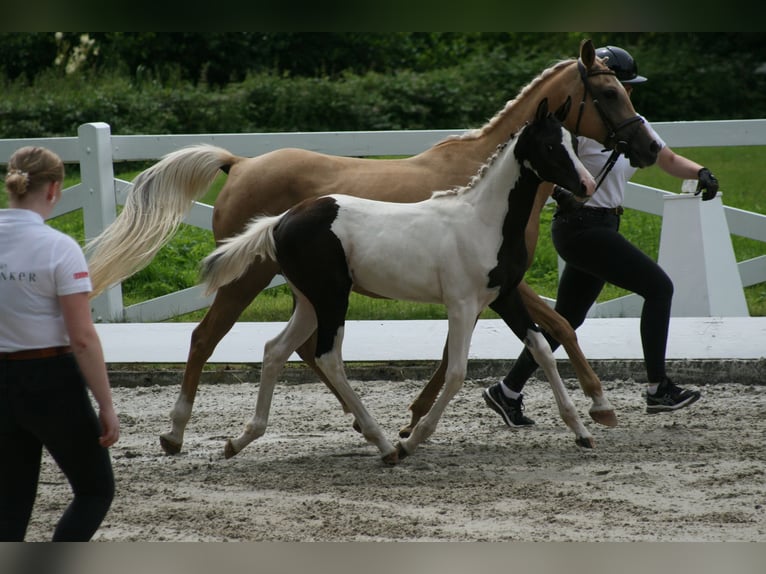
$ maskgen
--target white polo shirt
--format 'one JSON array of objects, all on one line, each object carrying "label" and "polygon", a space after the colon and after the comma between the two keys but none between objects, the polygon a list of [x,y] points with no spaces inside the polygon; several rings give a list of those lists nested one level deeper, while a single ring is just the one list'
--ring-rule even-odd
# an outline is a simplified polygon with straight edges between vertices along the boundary
[{"label": "white polo shirt", "polygon": [[[625,183],[629,181],[638,168],[632,167],[625,155],[621,154],[612,169],[591,198],[587,201],[586,206],[611,208],[621,206],[624,200]],[[604,151],[604,146],[600,143],[587,137],[579,136],[577,153],[583,164],[598,182],[599,174],[604,167],[612,151]],[[650,133],[661,148],[666,145],[649,123],[645,121],[646,126]]]},{"label": "white polo shirt", "polygon": [[59,296],[91,291],[92,287],[85,258],[81,248],[73,238],[48,226],[38,213],[24,209],[0,209],[0,352],[7,352],[68,345],[69,340],[58,300]]}]

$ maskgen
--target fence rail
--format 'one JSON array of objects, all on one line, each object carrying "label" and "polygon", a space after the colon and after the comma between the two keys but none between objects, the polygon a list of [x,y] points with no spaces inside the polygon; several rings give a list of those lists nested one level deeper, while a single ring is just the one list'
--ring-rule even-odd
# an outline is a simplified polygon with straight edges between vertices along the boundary
[{"label": "fence rail", "polygon": [[[108,124],[99,122],[80,125],[76,137],[67,137],[0,140],[0,162],[24,145],[43,145],[55,151],[67,163],[80,163],[82,182],[65,190],[52,217],[82,208],[86,238],[95,237],[114,220],[118,206],[123,204],[132,183],[114,177],[114,164],[126,161],[157,160],[165,154],[191,144],[208,143],[223,147],[238,155],[253,156],[284,147],[297,147],[335,155],[352,156],[410,155],[421,152],[449,135],[462,133],[463,130],[426,130],[371,132],[305,132],[283,133],[169,135],[112,135]],[[701,147],[766,145],[766,119],[695,122],[660,122],[652,125],[671,147]],[[123,305],[121,285],[109,289],[93,301],[94,320],[101,321],[153,322],[206,307],[211,303],[197,286],[127,307]],[[728,232],[766,243],[766,216],[723,205]],[[671,192],[630,183],[625,203],[628,208],[663,216],[665,199]],[[740,278],[738,288],[766,282],[766,255],[736,263]],[[635,294],[593,306],[591,317],[635,316],[637,309]],[[211,230],[212,206],[196,203],[184,222],[207,230]],[[282,283],[279,277],[270,286]]]}]

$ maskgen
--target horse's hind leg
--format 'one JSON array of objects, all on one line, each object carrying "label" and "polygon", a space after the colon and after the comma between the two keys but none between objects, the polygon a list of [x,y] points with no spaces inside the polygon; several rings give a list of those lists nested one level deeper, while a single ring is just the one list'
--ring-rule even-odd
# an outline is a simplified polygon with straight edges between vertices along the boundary
[{"label": "horse's hind leg", "polygon": [[426,415],[432,407],[435,400],[444,385],[448,362],[448,340],[444,347],[442,359],[440,363],[428,382],[411,404],[409,408],[411,412],[411,419],[410,423],[401,427],[399,431],[399,437],[404,438],[409,437],[413,429],[424,415]]},{"label": "horse's hind leg", "polygon": [[[342,408],[345,413],[350,413],[351,411],[337,391],[322,370],[317,364],[315,355],[316,351],[316,347],[317,335],[315,330],[305,342],[296,349],[297,353],[306,364],[318,375],[320,379],[329,389],[333,393],[340,403]],[[358,425],[355,421],[354,428],[359,431]]]},{"label": "horse's hind leg", "polygon": [[303,296],[298,296],[294,311],[287,325],[279,335],[267,342],[264,348],[264,354],[255,413],[251,420],[246,424],[242,433],[239,437],[227,440],[224,450],[224,454],[227,459],[232,457],[242,450],[246,445],[264,434],[267,426],[269,413],[275,385],[279,374],[292,352],[316,329],[316,316],[310,303]]},{"label": "horse's hind leg", "polygon": [[600,380],[589,364],[578,343],[576,334],[569,323],[542,300],[523,280],[518,287],[523,302],[534,322],[539,325],[557,341],[563,345],[575,370],[581,387],[585,395],[591,398],[593,404],[589,410],[590,417],[596,422],[611,427],[617,426],[617,419],[614,409],[604,394]]},{"label": "horse's hind leg", "polygon": [[341,397],[344,404],[348,405],[350,412],[354,415],[360,431],[367,441],[377,446],[381,454],[383,461],[389,464],[394,464],[398,462],[397,450],[385,437],[379,425],[373,416],[369,413],[359,397],[350,385],[346,376],[340,351],[342,343],[344,329],[341,325],[337,330],[331,350],[317,357],[317,363],[331,381],[337,394]]},{"label": "horse's hind leg", "polygon": [[177,454],[182,448],[184,432],[191,415],[203,367],[221,340],[232,327],[247,306],[270,282],[279,270],[274,262],[255,262],[242,278],[219,289],[211,306],[203,319],[193,332],[180,392],[170,413],[171,431],[160,435],[160,444],[165,453],[170,455]]}]

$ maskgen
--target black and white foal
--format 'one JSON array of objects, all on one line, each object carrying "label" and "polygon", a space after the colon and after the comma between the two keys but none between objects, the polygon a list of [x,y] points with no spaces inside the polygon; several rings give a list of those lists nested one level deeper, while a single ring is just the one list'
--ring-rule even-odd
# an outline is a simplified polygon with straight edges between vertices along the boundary
[{"label": "black and white foal", "polygon": [[[242,234],[226,241],[203,261],[201,274],[209,292],[237,279],[257,257],[277,260],[295,296],[295,310],[284,330],[266,344],[255,415],[238,438],[228,440],[224,454],[228,459],[265,432],[273,391],[279,373],[292,352],[317,329],[316,362],[348,406],[366,439],[377,446],[386,462],[393,463],[412,452],[432,434],[444,410],[464,382],[470,341],[477,317],[490,302],[529,349],[550,381],[562,418],[575,433],[578,444],[592,447],[592,438],[580,420],[560,378],[550,347],[530,318],[516,290],[527,266],[524,233],[539,183],[549,180],[582,196],[592,195],[596,183],[574,154],[572,135],[559,123],[569,110],[569,101],[553,115],[548,113],[547,99],[540,102],[535,119],[509,140],[464,188],[437,192],[428,200],[409,204],[382,202],[337,194],[306,200],[281,215],[255,218]],[[345,317],[352,285],[385,298],[445,304],[448,317],[448,364],[444,389],[427,415],[413,428],[410,436],[395,446],[388,440],[346,380],[341,353]]]}]

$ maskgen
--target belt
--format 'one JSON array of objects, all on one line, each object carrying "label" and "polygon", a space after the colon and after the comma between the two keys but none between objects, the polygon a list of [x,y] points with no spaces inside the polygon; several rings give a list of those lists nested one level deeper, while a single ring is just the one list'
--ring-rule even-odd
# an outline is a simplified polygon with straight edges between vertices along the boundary
[{"label": "belt", "polygon": [[581,208],[597,213],[605,215],[612,215],[621,216],[624,212],[623,206],[619,206],[610,208],[589,206],[586,205]]},{"label": "belt", "polygon": [[0,353],[0,360],[25,360],[49,358],[72,353],[72,350],[70,346],[60,346],[56,347],[53,347],[34,349],[12,352],[6,352]]}]

